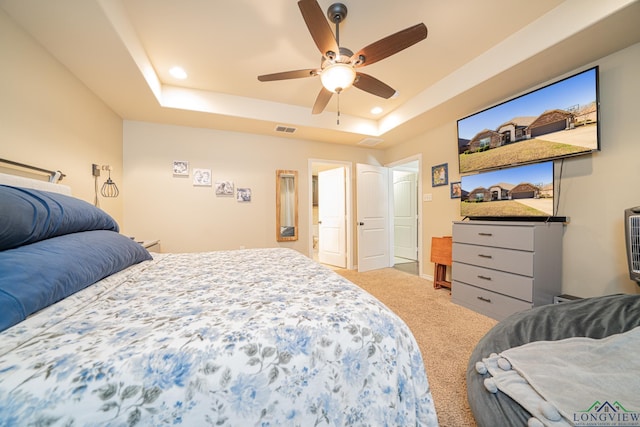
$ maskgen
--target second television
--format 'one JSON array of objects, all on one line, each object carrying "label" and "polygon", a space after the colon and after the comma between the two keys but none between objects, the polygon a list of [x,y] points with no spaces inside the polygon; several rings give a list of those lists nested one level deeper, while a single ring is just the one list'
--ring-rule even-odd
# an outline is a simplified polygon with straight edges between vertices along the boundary
[{"label": "second television", "polygon": [[458,138],[459,166],[460,174],[466,174],[590,153],[599,150],[599,116],[598,66],[587,70],[459,120],[457,124]]},{"label": "second television", "polygon": [[546,220],[552,221],[563,218],[555,217],[554,188],[554,174],[553,161],[537,163],[476,174],[462,176],[461,183],[461,195],[460,215],[471,219],[494,220],[527,220],[531,221]]}]

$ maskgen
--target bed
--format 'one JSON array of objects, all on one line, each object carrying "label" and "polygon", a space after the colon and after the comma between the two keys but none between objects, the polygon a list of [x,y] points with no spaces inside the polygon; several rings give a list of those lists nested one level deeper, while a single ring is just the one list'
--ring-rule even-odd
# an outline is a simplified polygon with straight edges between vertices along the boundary
[{"label": "bed", "polygon": [[291,249],[275,248],[176,254],[151,254],[138,243],[119,233],[118,224],[105,212],[69,195],[11,185],[0,185],[0,425],[160,425],[165,424],[251,426],[369,425],[436,426],[437,419],[420,350],[407,325],[379,301],[341,276]]},{"label": "bed", "polygon": [[[512,426],[563,426],[567,425],[618,426],[640,426],[640,364],[637,359],[640,346],[640,295],[625,294],[590,298],[543,306],[515,314],[500,322],[479,341],[469,360],[466,374],[468,401],[479,427]],[[528,358],[537,366],[518,365]],[[499,377],[504,374],[515,375],[504,380]],[[507,365],[502,367],[492,366],[493,362]],[[532,388],[539,397],[529,395]]]}]

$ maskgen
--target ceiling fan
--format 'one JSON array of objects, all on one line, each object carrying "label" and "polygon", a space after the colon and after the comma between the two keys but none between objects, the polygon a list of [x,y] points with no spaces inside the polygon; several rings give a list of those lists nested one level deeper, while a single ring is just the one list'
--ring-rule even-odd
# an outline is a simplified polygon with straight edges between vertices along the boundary
[{"label": "ceiling fan", "polygon": [[339,25],[345,18],[347,14],[347,7],[341,3],[334,3],[327,9],[327,16],[331,22],[336,24],[335,36],[319,5],[317,0],[299,0],[298,5],[310,33],[322,56],[320,68],[315,68],[281,72],[258,76],[259,81],[271,81],[320,76],[323,87],[316,98],[311,114],[318,114],[322,112],[334,93],[339,94],[352,85],[359,89],[386,99],[394,95],[396,91],[386,84],[372,76],[357,71],[358,68],[375,63],[411,46],[427,37],[427,27],[422,23],[412,26],[372,43],[355,53],[348,49],[339,45]]}]

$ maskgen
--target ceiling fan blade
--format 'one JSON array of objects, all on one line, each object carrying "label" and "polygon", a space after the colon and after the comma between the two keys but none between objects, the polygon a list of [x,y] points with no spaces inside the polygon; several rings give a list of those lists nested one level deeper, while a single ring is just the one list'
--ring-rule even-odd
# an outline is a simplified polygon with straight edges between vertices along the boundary
[{"label": "ceiling fan blade", "polygon": [[308,77],[312,77],[318,75],[318,69],[304,69],[302,70],[298,70],[282,72],[258,76],[258,80],[263,82],[281,80],[303,78]]},{"label": "ceiling fan blade", "polygon": [[411,46],[427,37],[427,27],[422,23],[405,29],[377,41],[365,47],[352,56],[352,62],[358,67],[375,63]]},{"label": "ceiling fan blade", "polygon": [[324,109],[334,93],[330,91],[323,87],[322,88],[317,97],[312,110],[312,114],[320,114]]},{"label": "ceiling fan blade", "polygon": [[315,43],[322,55],[326,57],[328,52],[339,53],[339,48],[337,42],[325,15],[316,0],[300,0],[298,3],[302,16]]},{"label": "ceiling fan blade", "polygon": [[394,95],[396,91],[392,88],[386,84],[379,80],[369,75],[362,73],[357,73],[357,77],[353,84],[357,88],[377,96],[387,99]]}]

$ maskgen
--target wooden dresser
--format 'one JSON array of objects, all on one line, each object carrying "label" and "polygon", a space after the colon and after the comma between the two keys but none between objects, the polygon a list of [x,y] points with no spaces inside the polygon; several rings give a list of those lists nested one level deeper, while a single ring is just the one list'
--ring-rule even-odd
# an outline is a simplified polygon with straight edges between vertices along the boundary
[{"label": "wooden dresser", "polygon": [[553,297],[561,294],[562,260],[562,243],[563,223],[527,222],[471,221],[453,223],[452,274],[452,301],[456,303],[493,318],[501,320],[513,313],[541,305],[553,303]]}]

